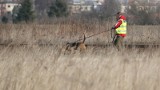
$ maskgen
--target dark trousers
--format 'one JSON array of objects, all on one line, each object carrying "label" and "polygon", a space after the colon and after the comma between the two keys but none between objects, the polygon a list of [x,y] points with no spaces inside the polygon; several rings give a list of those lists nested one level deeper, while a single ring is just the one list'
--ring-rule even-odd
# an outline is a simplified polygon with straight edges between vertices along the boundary
[{"label": "dark trousers", "polygon": [[119,51],[121,51],[123,48],[124,47],[123,44],[124,37],[116,35],[115,36],[113,40],[113,43],[116,47],[118,50]]}]

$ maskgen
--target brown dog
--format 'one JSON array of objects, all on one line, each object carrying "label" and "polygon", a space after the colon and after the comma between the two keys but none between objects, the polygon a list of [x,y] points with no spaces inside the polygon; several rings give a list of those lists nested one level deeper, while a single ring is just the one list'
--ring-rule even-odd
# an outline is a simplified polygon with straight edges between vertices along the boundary
[{"label": "brown dog", "polygon": [[78,50],[81,52],[86,50],[86,46],[84,42],[85,42],[86,38],[85,33],[84,36],[83,41],[79,41],[70,43],[68,42],[66,45],[65,52],[68,51],[72,53],[73,51]]}]

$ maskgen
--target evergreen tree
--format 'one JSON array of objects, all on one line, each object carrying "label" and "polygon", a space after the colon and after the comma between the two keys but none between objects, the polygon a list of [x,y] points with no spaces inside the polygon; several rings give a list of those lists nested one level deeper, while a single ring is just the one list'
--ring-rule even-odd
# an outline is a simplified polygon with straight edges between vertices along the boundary
[{"label": "evergreen tree", "polygon": [[17,20],[17,16],[19,15],[17,15],[20,7],[18,6],[17,6],[13,8],[12,19],[13,23],[17,23],[18,21]]},{"label": "evergreen tree", "polygon": [[32,4],[31,0],[24,0],[21,4],[21,8],[20,6],[19,10],[17,14],[17,18],[16,16],[17,21],[25,21],[26,23],[30,21],[33,21],[34,17],[34,12],[33,11]]},{"label": "evergreen tree", "polygon": [[54,0],[54,1],[49,8],[48,15],[50,17],[61,17],[66,16],[70,13],[68,13],[68,9],[66,1],[62,0]]}]

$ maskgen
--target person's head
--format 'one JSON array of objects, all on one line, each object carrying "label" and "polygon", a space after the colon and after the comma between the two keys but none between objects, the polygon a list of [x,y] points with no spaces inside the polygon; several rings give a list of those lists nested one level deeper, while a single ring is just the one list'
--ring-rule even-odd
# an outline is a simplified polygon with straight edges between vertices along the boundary
[{"label": "person's head", "polygon": [[116,20],[118,20],[120,18],[121,14],[121,12],[117,12],[116,15]]}]

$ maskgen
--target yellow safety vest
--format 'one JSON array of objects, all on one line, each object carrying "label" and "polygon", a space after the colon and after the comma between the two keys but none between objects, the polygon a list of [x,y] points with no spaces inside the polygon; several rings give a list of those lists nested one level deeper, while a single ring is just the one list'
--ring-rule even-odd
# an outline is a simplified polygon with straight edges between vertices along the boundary
[{"label": "yellow safety vest", "polygon": [[127,32],[127,22],[125,20],[121,19],[122,21],[122,25],[121,23],[120,28],[119,26],[116,30],[116,34],[126,34]]}]

